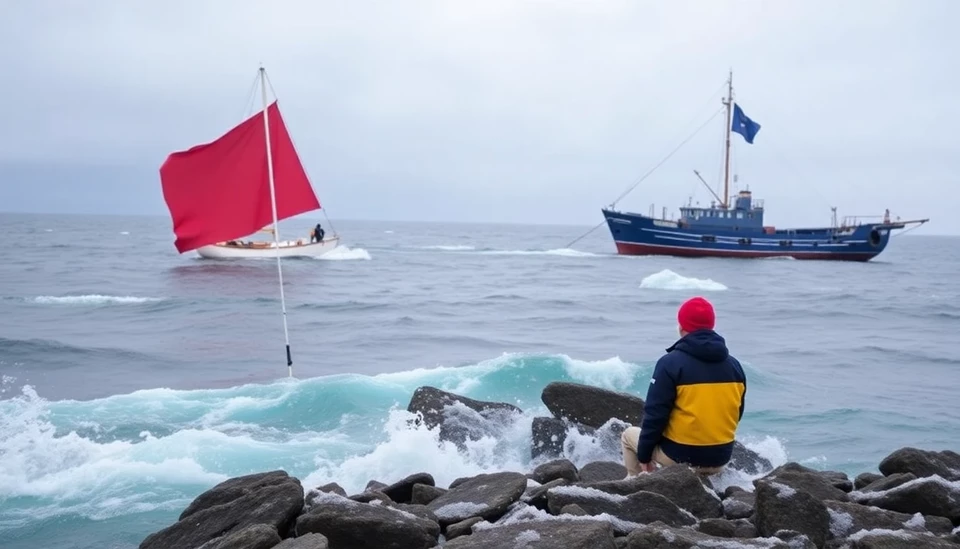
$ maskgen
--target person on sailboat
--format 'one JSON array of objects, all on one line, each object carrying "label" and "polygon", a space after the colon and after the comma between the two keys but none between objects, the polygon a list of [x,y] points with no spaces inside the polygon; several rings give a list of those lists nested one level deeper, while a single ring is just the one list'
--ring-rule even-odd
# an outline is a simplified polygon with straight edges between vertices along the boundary
[{"label": "person on sailboat", "polygon": [[641,425],[628,427],[621,435],[622,457],[629,476],[655,471],[657,465],[666,466],[680,463],[690,466],[703,476],[720,473],[731,457],[737,428],[744,411],[746,379],[742,366],[729,352],[724,339],[714,330],[715,312],[710,302],[701,297],[695,297],[683,303],[677,312],[679,339],[656,364],[647,393]]},{"label": "person on sailboat", "polygon": [[320,223],[317,224],[311,233],[311,242],[322,242],[323,238],[324,238],[325,232]]}]

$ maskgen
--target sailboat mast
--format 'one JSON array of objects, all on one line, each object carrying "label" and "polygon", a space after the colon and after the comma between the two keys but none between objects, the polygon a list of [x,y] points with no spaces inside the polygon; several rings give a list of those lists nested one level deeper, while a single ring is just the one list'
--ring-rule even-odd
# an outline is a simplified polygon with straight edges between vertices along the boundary
[{"label": "sailboat mast", "polygon": [[284,335],[285,339],[288,370],[288,376],[292,378],[292,359],[289,340],[282,272],[279,239],[278,217],[274,179],[274,174],[271,147],[265,69],[260,66],[259,72],[262,93],[266,151],[269,184],[271,197],[274,231],[273,231],[277,262],[281,301]]},{"label": "sailboat mast", "polygon": [[729,209],[729,170],[730,152],[731,134],[732,112],[732,69],[729,74],[728,85],[728,95],[724,103],[726,107],[725,153],[724,180],[723,209]]}]

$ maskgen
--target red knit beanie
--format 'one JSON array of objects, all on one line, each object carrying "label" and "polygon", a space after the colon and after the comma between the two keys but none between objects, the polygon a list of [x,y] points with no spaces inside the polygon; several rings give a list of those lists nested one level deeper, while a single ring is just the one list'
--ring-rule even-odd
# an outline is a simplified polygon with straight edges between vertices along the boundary
[{"label": "red knit beanie", "polygon": [[682,304],[678,311],[678,321],[681,329],[687,332],[692,332],[701,329],[713,329],[715,324],[715,313],[711,303],[702,297],[695,297],[688,300]]}]

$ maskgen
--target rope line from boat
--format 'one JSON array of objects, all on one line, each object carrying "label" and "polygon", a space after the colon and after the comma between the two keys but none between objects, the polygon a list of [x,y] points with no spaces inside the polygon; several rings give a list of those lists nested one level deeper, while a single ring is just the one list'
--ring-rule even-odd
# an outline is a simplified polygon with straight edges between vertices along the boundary
[{"label": "rope line from boat", "polygon": [[[631,192],[643,181],[648,177],[684,146],[688,142],[707,126],[715,117],[726,110],[722,108],[718,110],[707,120],[685,139],[663,159],[638,180],[625,192],[610,205],[611,209],[621,200]],[[604,220],[566,245],[565,248],[569,248],[593,232],[598,228],[607,222]]]},{"label": "rope line from boat", "polygon": [[579,241],[593,232],[598,228],[606,223],[606,219],[597,225],[592,228],[563,247],[569,249],[575,244]]},{"label": "rope line from boat", "polygon": [[[338,236],[337,230],[327,214],[327,207],[322,204],[320,210],[331,229],[334,236]],[[276,100],[278,97],[268,74],[265,74],[266,83],[274,97]],[[295,139],[291,132],[288,132],[294,150],[299,152]],[[313,180],[310,176],[306,166],[304,166],[304,171],[307,172],[308,179],[311,179],[311,185]]]},{"label": "rope line from boat", "polygon": [[725,107],[716,111],[713,115],[686,138],[665,157],[638,180],[626,191],[619,196],[615,201],[610,204],[611,208],[615,207],[617,203],[630,193],[643,181],[661,166],[710,123],[718,115],[725,111]]},{"label": "rope line from boat", "polygon": [[921,222],[916,225],[915,226],[905,230],[904,231],[900,233],[894,234],[890,237],[892,238],[890,239],[900,237],[922,226],[925,222]]},{"label": "rope line from boat", "polygon": [[[694,123],[699,119],[701,111],[717,98],[716,97],[727,85],[726,81],[715,90],[710,95],[695,112],[695,114],[684,127],[688,127]],[[652,173],[659,165],[647,174],[638,179],[629,190],[612,203],[610,207],[613,207],[628,194],[637,187],[636,186]],[[694,135],[702,129],[703,128],[698,128],[694,133]],[[717,115],[715,114],[709,119],[711,120]],[[709,120],[704,124],[704,125],[708,124]],[[683,143],[680,146],[682,147]]]}]

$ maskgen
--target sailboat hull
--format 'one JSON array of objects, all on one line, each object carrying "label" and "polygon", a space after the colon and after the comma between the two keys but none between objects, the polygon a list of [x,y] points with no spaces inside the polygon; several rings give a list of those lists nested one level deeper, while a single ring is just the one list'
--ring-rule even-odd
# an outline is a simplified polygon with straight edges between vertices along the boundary
[{"label": "sailboat hull", "polygon": [[[196,250],[201,257],[207,259],[272,259],[277,257],[277,248],[273,241],[253,243],[249,242],[232,245],[224,243],[202,246]],[[289,258],[302,257],[313,258],[320,257],[331,251],[339,245],[339,238],[335,236],[319,242],[312,243],[307,240],[287,241],[280,241],[279,254],[281,258]]]},{"label": "sailboat hull", "polygon": [[795,229],[704,227],[685,227],[675,221],[654,218],[638,214],[618,212],[604,209],[603,212],[619,255],[658,255],[688,257],[764,258],[783,257],[798,259],[853,261],[868,261],[882,252],[888,244],[891,230],[903,228],[902,223],[871,223],[848,227],[829,227],[805,229]]}]

